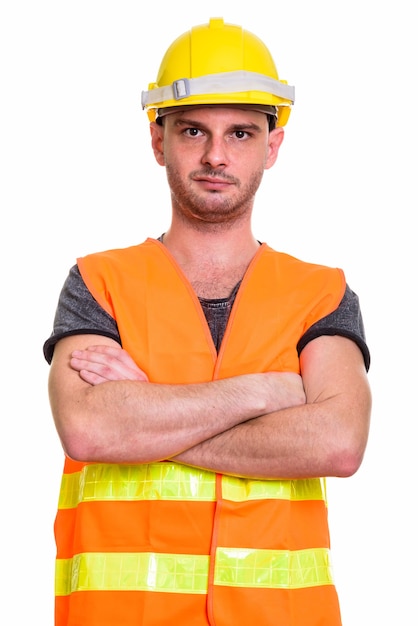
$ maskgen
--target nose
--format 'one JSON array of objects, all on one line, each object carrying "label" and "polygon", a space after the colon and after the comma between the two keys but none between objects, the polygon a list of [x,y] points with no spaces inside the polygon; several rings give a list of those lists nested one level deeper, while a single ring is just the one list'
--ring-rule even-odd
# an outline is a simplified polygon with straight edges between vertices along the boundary
[{"label": "nose", "polygon": [[217,137],[212,135],[207,141],[202,159],[202,163],[209,166],[214,169],[226,166],[228,162],[227,151],[227,147],[225,141],[223,137]]}]

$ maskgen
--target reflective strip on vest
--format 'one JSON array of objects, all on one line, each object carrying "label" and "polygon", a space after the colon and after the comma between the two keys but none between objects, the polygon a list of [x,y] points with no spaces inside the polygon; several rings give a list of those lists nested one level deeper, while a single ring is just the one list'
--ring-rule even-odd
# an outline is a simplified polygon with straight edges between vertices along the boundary
[{"label": "reflective strip on vest", "polygon": [[[62,596],[79,591],[154,591],[170,593],[206,594],[208,587],[209,556],[195,555],[163,554],[153,553],[90,553],[77,555],[72,559],[56,560],[56,595]],[[329,550],[321,548],[293,551],[269,550],[258,550],[239,548],[217,548],[214,581],[215,585],[235,587],[278,589],[295,589],[333,584]]]},{"label": "reflective strip on vest", "polygon": [[326,486],[325,479],[320,478],[310,479],[286,480],[275,480],[267,481],[237,478],[228,476],[223,476],[222,481],[222,492],[223,498],[231,501],[240,502],[252,500],[271,499],[275,499],[295,501],[310,500],[322,500],[326,501]]},{"label": "reflective strip on vest", "polygon": [[[59,501],[59,509],[75,508],[80,502],[98,501],[145,500],[216,501],[216,474],[202,470],[192,468],[173,463],[154,463],[145,465],[87,464],[82,471],[63,475]],[[222,494],[225,499],[237,502],[261,499],[304,500],[326,500],[325,483],[324,479],[286,480],[276,480],[266,481],[222,476]]]},{"label": "reflective strip on vest", "polygon": [[217,550],[214,583],[218,585],[244,587],[294,589],[322,585],[333,584],[332,572],[329,549],[324,548],[317,548],[293,551],[279,550],[255,550],[239,548],[222,548]]},{"label": "reflective strip on vest", "polygon": [[203,594],[207,593],[208,581],[209,557],[194,555],[178,555],[151,553],[89,553],[78,555],[71,559],[57,561],[56,595],[65,595],[78,591],[153,591]]}]

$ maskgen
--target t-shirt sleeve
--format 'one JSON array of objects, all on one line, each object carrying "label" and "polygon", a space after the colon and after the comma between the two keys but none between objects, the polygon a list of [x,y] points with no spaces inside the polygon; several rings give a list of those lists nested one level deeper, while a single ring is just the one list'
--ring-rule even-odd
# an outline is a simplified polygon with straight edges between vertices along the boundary
[{"label": "t-shirt sleeve", "polygon": [[52,334],[44,344],[43,350],[46,361],[51,363],[55,345],[61,339],[67,336],[82,334],[95,334],[112,338],[121,345],[121,341],[116,321],[98,304],[86,286],[76,264],[71,269],[61,291],[55,315]]},{"label": "t-shirt sleeve", "polygon": [[366,341],[364,325],[358,297],[347,284],[345,293],[338,308],[333,312],[323,318],[314,324],[306,331],[297,344],[298,355],[300,355],[304,347],[312,340],[320,336],[327,335],[338,335],[346,337],[352,340],[357,344],[363,355],[366,369],[368,372],[370,365],[370,353]]}]

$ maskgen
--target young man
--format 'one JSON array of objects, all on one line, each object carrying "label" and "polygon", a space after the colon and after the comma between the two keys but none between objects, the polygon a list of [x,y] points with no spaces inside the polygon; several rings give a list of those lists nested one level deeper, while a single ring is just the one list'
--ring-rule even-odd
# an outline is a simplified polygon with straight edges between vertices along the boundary
[{"label": "young man", "polygon": [[279,80],[271,55],[257,36],[214,18],[178,38],[165,53],[157,80],[142,97],[150,119],[152,147],[157,163],[165,167],[172,200],[172,223],[162,236],[122,250],[112,250],[78,259],[62,289],[52,335],[43,348],[51,367],[49,389],[52,412],[66,457],[57,517],[56,626],[144,626],[172,624],[182,626],[336,626],[342,623],[331,570],[324,476],[350,477],[360,467],[367,442],[371,404],[367,373],[369,358],[358,299],[347,285],[342,270],[306,263],[277,251],[258,241],[250,228],[254,198],[265,171],[275,163],[293,100],[293,88]]}]

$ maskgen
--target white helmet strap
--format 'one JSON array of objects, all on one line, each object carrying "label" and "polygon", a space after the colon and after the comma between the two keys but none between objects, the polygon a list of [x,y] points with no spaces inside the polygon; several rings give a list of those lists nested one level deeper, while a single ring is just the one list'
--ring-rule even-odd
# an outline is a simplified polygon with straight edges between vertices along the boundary
[{"label": "white helmet strap", "polygon": [[293,105],[295,98],[295,88],[277,80],[259,73],[243,71],[235,71],[208,75],[191,79],[185,78],[176,80],[170,85],[142,92],[141,97],[142,109],[150,105],[172,100],[180,100],[189,96],[254,91],[265,92],[289,100]]}]

